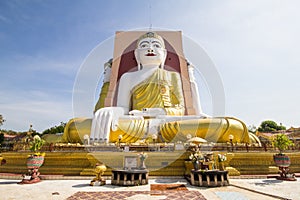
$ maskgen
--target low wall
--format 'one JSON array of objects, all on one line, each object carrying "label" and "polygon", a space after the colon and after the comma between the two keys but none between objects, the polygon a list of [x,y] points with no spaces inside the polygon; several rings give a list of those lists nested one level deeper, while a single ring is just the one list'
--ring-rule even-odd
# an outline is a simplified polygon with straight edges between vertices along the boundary
[{"label": "low wall", "polygon": [[[138,152],[58,152],[46,152],[44,165],[40,168],[40,172],[45,175],[94,175],[93,170],[96,163],[103,163],[108,166],[108,168],[104,175],[111,176],[111,170],[123,168],[124,156],[137,156]],[[239,153],[227,153],[227,160],[225,164],[230,175],[252,175],[277,173],[278,169],[273,162],[273,153],[263,152],[247,152]],[[148,156],[145,162],[150,175],[159,176],[182,176],[188,172],[192,166],[191,164],[187,164],[189,153],[182,151],[175,151],[173,152],[147,152]],[[0,173],[12,173],[23,174],[27,172],[26,161],[29,152],[19,153],[21,152],[9,152],[7,153],[2,153],[2,159],[6,159],[6,164],[1,166],[0,167]],[[293,173],[300,173],[300,152],[298,153],[287,153],[291,159],[290,171]],[[220,152],[214,152],[215,160],[217,160],[217,154]]]},{"label": "low wall", "polygon": [[[67,175],[79,175],[81,171],[86,168],[90,167],[90,163],[86,156],[88,153],[80,152],[48,152],[45,156],[44,164],[39,171],[43,174],[56,175],[60,174]],[[18,152],[9,152],[7,153],[2,153],[2,157],[6,160],[6,164],[0,167],[0,173],[18,173],[23,174],[27,172],[26,162],[29,152],[20,153]]]},{"label": "low wall", "polygon": [[[274,153],[262,152],[248,152],[246,153],[234,153],[228,154],[229,160],[227,164],[227,166],[233,167],[239,171],[241,175],[247,175],[268,174],[277,173],[278,169],[275,165],[273,158]],[[291,164],[290,169],[291,173],[299,173],[300,171],[300,152],[296,152],[298,153],[285,153],[290,157],[291,161]]]}]

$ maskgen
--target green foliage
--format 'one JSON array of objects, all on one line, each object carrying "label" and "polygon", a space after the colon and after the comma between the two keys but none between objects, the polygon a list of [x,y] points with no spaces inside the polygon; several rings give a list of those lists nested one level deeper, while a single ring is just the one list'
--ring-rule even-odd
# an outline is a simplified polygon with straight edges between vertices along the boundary
[{"label": "green foliage", "polygon": [[46,141],[42,139],[37,135],[36,134],[33,138],[33,141],[30,142],[30,150],[35,153],[40,153],[37,151],[41,151],[40,150],[44,144],[45,142]]},{"label": "green foliage", "polygon": [[43,131],[42,134],[50,134],[63,133],[64,131],[64,130],[66,123],[62,122],[61,121],[60,125],[52,127]]},{"label": "green foliage", "polygon": [[12,135],[21,134],[21,133],[11,130],[4,129],[0,129],[1,133]]},{"label": "green foliage", "polygon": [[278,148],[280,152],[281,155],[283,151],[287,149],[289,149],[287,148],[294,145],[294,143],[284,134],[280,134],[276,135],[273,139],[272,143],[274,147]]},{"label": "green foliage", "polygon": [[0,115],[0,126],[2,126],[5,121],[5,120],[1,114]]},{"label": "green foliage", "polygon": [[0,133],[0,146],[4,140],[4,134],[2,133]]},{"label": "green foliage", "polygon": [[278,125],[277,124],[277,123],[271,120],[265,120],[267,121],[263,121],[258,129],[258,131],[263,132],[272,132],[282,130],[286,130],[286,127],[281,125],[282,124]]},{"label": "green foliage", "polygon": [[286,130],[286,127],[281,125],[280,124],[277,128],[277,130]]}]

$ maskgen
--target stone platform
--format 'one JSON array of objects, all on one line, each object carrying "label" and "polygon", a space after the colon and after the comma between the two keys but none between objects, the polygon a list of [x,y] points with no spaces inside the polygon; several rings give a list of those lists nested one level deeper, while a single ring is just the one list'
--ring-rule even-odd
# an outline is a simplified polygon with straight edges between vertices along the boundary
[{"label": "stone platform", "polygon": [[[103,163],[108,166],[108,168],[104,175],[107,176],[111,176],[111,171],[114,169],[120,169],[124,163],[124,156],[137,156],[139,152],[112,152],[101,151],[97,152],[46,152],[45,161],[43,166],[39,170],[42,174],[53,175],[76,176],[80,175],[85,176],[93,176],[94,174],[93,170],[96,163]],[[225,163],[226,169],[229,173],[230,176],[247,175],[260,175],[277,174],[278,170],[273,161],[273,152],[238,152],[236,153],[227,153],[227,160]],[[148,156],[146,164],[150,176],[183,176],[189,173],[192,168],[192,164],[188,160],[189,153],[184,151],[172,151],[168,152],[147,152]],[[0,173],[10,173],[23,174],[27,172],[26,161],[29,152],[8,152],[1,154],[1,158],[6,159],[6,164],[0,167]],[[290,157],[292,163],[290,167],[290,173],[300,173],[300,152],[296,153],[287,153]],[[215,158],[217,158],[217,154],[220,152],[214,152]]]}]

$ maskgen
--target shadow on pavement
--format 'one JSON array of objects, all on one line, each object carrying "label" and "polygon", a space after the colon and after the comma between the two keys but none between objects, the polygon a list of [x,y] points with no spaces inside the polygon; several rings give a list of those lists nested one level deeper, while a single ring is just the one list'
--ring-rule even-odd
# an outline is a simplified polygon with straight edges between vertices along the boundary
[{"label": "shadow on pavement", "polygon": [[262,180],[262,182],[255,183],[255,185],[263,186],[267,185],[271,185],[283,182],[282,180]]},{"label": "shadow on pavement", "polygon": [[20,182],[21,181],[2,181],[4,182],[0,182],[0,185],[12,184],[16,184]]}]

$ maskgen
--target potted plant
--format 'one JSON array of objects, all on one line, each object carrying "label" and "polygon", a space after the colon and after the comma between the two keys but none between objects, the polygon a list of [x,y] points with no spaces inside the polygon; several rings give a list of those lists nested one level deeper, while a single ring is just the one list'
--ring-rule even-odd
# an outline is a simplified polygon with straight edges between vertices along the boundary
[{"label": "potted plant", "polygon": [[41,153],[40,151],[45,142],[46,141],[42,139],[37,135],[35,135],[30,143],[30,149],[33,153],[28,156],[27,163],[27,167],[30,168],[37,168],[41,167],[44,161],[44,159],[45,153]]},{"label": "potted plant", "polygon": [[28,170],[28,174],[22,176],[24,177],[23,180],[19,183],[24,184],[26,184],[35,183],[40,181],[39,174],[40,176],[40,172],[38,170],[43,164],[44,163],[44,159],[45,153],[41,153],[40,151],[45,142],[46,141],[42,139],[37,135],[35,135],[30,143],[30,149],[32,152],[32,154],[28,155],[27,162],[26,162]]},{"label": "potted plant", "polygon": [[192,162],[195,170],[199,170],[200,168],[200,162],[204,160],[204,157],[200,151],[194,151],[196,152],[192,152],[189,157],[189,158]]},{"label": "potted plant", "polygon": [[279,152],[280,153],[276,154],[273,156],[275,164],[279,167],[287,167],[289,166],[291,162],[289,157],[282,152],[290,147],[294,145],[294,143],[284,134],[277,134],[273,139],[272,143],[275,148],[278,148]]},{"label": "potted plant", "polygon": [[279,154],[276,154],[273,156],[275,164],[279,167],[279,172],[280,176],[276,178],[280,180],[296,181],[295,174],[290,174],[289,171],[289,166],[291,163],[290,158],[282,152],[287,149],[289,149],[287,148],[294,145],[294,144],[286,135],[282,134],[277,134],[279,135],[276,135],[272,142],[274,146],[275,147],[279,149]]}]

